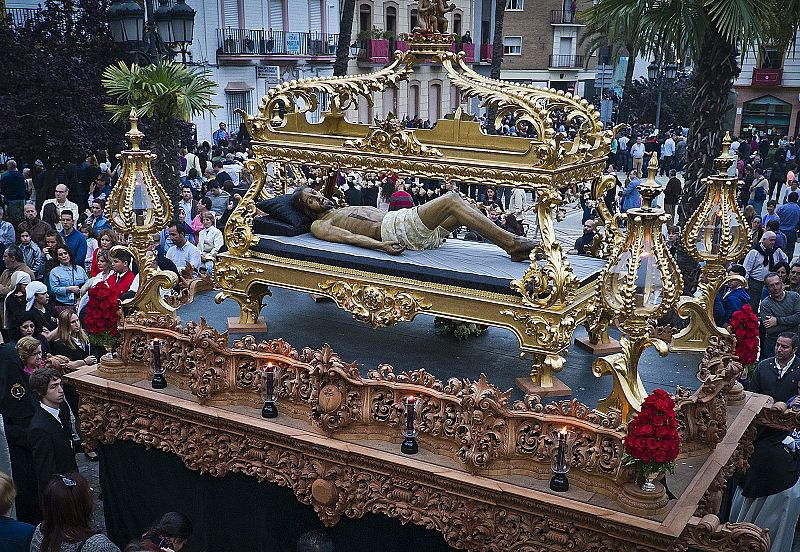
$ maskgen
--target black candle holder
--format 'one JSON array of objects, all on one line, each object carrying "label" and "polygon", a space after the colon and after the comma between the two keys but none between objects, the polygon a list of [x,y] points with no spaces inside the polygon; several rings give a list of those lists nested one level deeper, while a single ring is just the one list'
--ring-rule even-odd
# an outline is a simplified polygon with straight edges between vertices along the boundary
[{"label": "black candle holder", "polygon": [[268,365],[263,371],[263,380],[262,397],[264,401],[261,414],[263,418],[267,418],[269,419],[278,417],[279,413],[276,404],[276,399],[274,389],[275,367],[272,365]]},{"label": "black candle holder", "polygon": [[159,339],[154,339],[152,345],[152,368],[151,366],[152,374],[151,387],[154,389],[162,389],[167,388],[168,384],[164,374],[166,370],[161,361],[161,344]]},{"label": "black candle holder", "polygon": [[414,397],[406,397],[403,401],[405,406],[406,414],[406,427],[404,433],[404,439],[401,445],[401,452],[404,454],[417,454],[419,449],[416,438],[417,432],[414,428],[414,422],[416,398]]},{"label": "black candle holder", "polygon": [[569,489],[569,482],[567,474],[570,468],[571,451],[575,438],[575,433],[565,427],[561,430],[553,430],[551,434],[555,447],[552,468],[554,474],[550,482],[550,489],[556,492],[567,492]]}]

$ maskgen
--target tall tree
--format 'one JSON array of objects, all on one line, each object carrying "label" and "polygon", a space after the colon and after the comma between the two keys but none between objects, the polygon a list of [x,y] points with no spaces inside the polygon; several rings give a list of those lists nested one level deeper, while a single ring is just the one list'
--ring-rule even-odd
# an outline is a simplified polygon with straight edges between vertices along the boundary
[{"label": "tall tree", "polygon": [[118,102],[104,106],[112,115],[112,121],[120,121],[127,118],[132,108],[136,110],[138,116],[147,118],[151,126],[150,145],[157,157],[153,165],[154,173],[176,205],[180,198],[179,153],[180,122],[220,107],[211,103],[217,84],[209,79],[206,74],[170,60],[162,59],[142,68],[134,64],[129,66],[122,62],[106,67],[102,82],[109,96]]},{"label": "tall tree", "polygon": [[110,123],[103,111],[103,104],[108,101],[100,82],[103,68],[115,59],[114,44],[105,22],[106,0],[46,0],[40,13],[21,26],[11,25],[10,20],[0,21],[0,75],[0,150],[32,166],[36,159],[43,159],[53,177],[68,164],[84,159],[91,152],[107,148],[114,151],[121,141],[120,128]]},{"label": "tall tree", "polygon": [[[501,68],[503,59],[504,51],[503,32],[505,11],[507,0],[495,0],[494,9],[494,27],[491,68],[490,73],[490,77],[494,79],[500,79],[501,75]],[[487,133],[496,135],[497,129],[495,122],[497,115],[496,107],[490,106],[487,111]]]},{"label": "tall tree", "polygon": [[739,55],[761,48],[770,41],[785,49],[794,44],[800,19],[800,0],[769,1],[761,0],[674,0],[667,2],[660,0],[601,0],[586,12],[591,17],[608,20],[631,17],[641,17],[641,37],[646,46],[646,52],[659,59],[674,61],[691,55],[695,62],[693,75],[696,91],[693,102],[687,149],[687,165],[686,178],[680,211],[682,220],[695,209],[705,194],[704,178],[713,172],[713,158],[719,154],[724,133],[723,125],[734,80],[740,72]]},{"label": "tall tree", "polygon": [[[610,59],[615,60],[624,55],[628,58],[623,91],[624,96],[632,84],[636,57],[645,50],[639,30],[640,18],[631,16],[614,19],[600,19],[593,12],[579,14],[585,18],[586,29],[580,40],[580,44],[585,47],[587,63],[592,55],[606,47],[610,47]],[[623,102],[620,107],[618,122],[628,122],[630,105]]]},{"label": "tall tree", "polygon": [[336,51],[336,57],[333,70],[334,76],[343,76],[347,74],[347,69],[350,53],[349,49],[352,37],[352,29],[355,12],[355,0],[344,0],[342,7],[342,13],[339,31],[339,38]]}]

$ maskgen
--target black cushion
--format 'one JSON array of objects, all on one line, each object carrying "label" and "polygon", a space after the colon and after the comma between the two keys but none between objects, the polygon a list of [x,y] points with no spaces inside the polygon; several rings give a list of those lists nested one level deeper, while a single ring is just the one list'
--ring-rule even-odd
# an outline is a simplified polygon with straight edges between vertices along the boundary
[{"label": "black cushion", "polygon": [[[292,194],[285,194],[274,198],[260,202],[256,205],[258,209],[264,212],[271,217],[295,227],[306,228],[302,233],[307,232],[312,220],[304,213],[294,207],[291,200]],[[283,235],[291,235],[289,234],[280,234]]]},{"label": "black cushion", "polygon": [[302,225],[296,226],[269,216],[258,216],[253,218],[253,226],[255,234],[257,234],[294,237],[306,233],[310,231],[310,221]]}]

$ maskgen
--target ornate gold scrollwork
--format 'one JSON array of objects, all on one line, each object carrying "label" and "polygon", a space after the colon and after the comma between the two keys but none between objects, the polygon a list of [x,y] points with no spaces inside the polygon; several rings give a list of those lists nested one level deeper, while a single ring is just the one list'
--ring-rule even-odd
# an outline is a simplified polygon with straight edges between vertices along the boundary
[{"label": "ornate gold scrollwork", "polygon": [[559,316],[557,321],[535,314],[531,314],[513,310],[503,310],[499,313],[512,317],[513,320],[524,323],[525,329],[525,334],[531,336],[536,336],[538,343],[547,344],[558,351],[569,346],[576,324],[574,316]]},{"label": "ornate gold scrollwork", "polygon": [[345,141],[345,147],[353,148],[362,151],[371,151],[382,153],[411,156],[429,157],[442,157],[441,153],[438,149],[421,144],[413,132],[404,128],[392,132],[381,128],[371,128],[368,137]]},{"label": "ornate gold scrollwork", "polygon": [[[541,144],[537,146],[541,166],[553,168],[565,163],[586,161],[606,155],[610,149],[611,135],[603,130],[600,114],[585,100],[561,91],[551,90],[520,84],[496,81],[478,74],[465,63],[463,53],[444,52],[438,56],[452,83],[459,88],[465,97],[480,97],[486,105],[497,106],[496,126],[501,126],[502,118],[507,114],[513,114],[518,127],[524,123],[532,125]],[[563,109],[569,122],[581,120],[576,135],[567,150],[560,144],[564,136],[553,129],[551,113]]]},{"label": "ornate gold scrollwork", "polygon": [[621,336],[620,342],[623,352],[596,358],[591,368],[596,378],[611,374],[613,383],[612,390],[609,396],[599,401],[597,409],[604,413],[613,409],[620,411],[624,420],[629,420],[632,415],[640,411],[642,403],[647,395],[638,373],[638,363],[642,353],[647,347],[652,346],[657,350],[660,356],[666,356],[669,352],[668,345],[663,341],[646,335],[632,341],[625,336]]},{"label": "ornate gold scrollwork", "polygon": [[714,299],[719,291],[731,281],[737,281],[740,285],[745,286],[747,281],[742,277],[734,274],[726,275],[724,266],[709,262],[702,270],[707,274],[707,281],[697,284],[701,294],[697,297],[682,297],[676,308],[676,313],[681,317],[690,319],[689,325],[673,337],[671,348],[678,351],[685,350],[695,351],[705,349],[709,341],[713,337],[721,339],[729,339],[731,335],[726,328],[717,326],[714,319],[713,310]]},{"label": "ornate gold scrollwork", "polygon": [[[319,104],[317,93],[329,94],[331,98],[331,111],[337,113],[357,106],[361,98],[373,106],[372,93],[383,90],[387,87],[397,87],[399,82],[406,81],[413,72],[415,58],[412,53],[396,53],[394,62],[386,67],[376,72],[364,75],[354,75],[334,77],[315,77],[285,82],[271,89],[261,102],[260,109],[262,117],[245,116],[245,121],[253,137],[257,140],[262,139],[261,133],[266,131],[266,124],[275,127],[280,126],[282,120],[279,114],[283,108],[287,113],[317,111]],[[298,99],[301,104],[298,108]]]},{"label": "ornate gold scrollwork", "polygon": [[253,182],[230,216],[224,228],[225,242],[231,255],[246,257],[250,256],[250,247],[257,244],[258,240],[253,231],[253,221],[256,211],[255,200],[260,197],[265,181],[265,170],[260,160],[248,160],[245,167],[253,176]]},{"label": "ornate gold scrollwork", "polygon": [[338,307],[351,313],[355,319],[376,327],[383,327],[392,326],[402,321],[410,321],[419,313],[430,308],[430,304],[408,292],[404,292],[394,288],[385,288],[377,285],[354,283],[343,281],[329,281],[318,285],[320,290],[333,298]]}]

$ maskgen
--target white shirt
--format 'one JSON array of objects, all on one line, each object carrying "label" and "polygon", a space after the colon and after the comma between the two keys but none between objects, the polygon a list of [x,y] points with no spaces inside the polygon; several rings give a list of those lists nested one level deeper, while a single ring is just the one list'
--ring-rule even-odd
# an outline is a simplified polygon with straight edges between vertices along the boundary
[{"label": "white shirt", "polygon": [[623,151],[627,151],[627,147],[629,140],[628,136],[623,136],[618,139],[619,150]]},{"label": "white shirt", "polygon": [[795,361],[795,356],[793,355],[786,365],[782,369],[780,365],[777,358],[775,359],[775,363],[778,374],[778,379],[781,379],[785,375],[789,368]]},{"label": "white shirt", "polygon": [[[44,218],[44,207],[49,204],[55,204],[57,209],[58,218],[60,219],[60,215],[63,210],[68,210],[72,211],[74,220],[77,221],[79,220],[79,213],[77,204],[67,199],[63,204],[59,204],[55,198],[51,198],[44,201],[40,213],[40,218]],[[57,226],[60,232],[60,221]]]},{"label": "white shirt", "polygon": [[645,149],[644,143],[636,143],[631,146],[631,156],[634,158],[640,159],[644,157]]},{"label": "white shirt", "polygon": [[176,245],[171,246],[165,256],[174,263],[179,270],[183,270],[188,262],[190,263],[195,270],[199,268],[201,263],[201,254],[198,248],[187,240],[183,247],[180,248]]},{"label": "white shirt", "polygon": [[673,157],[675,150],[675,144],[674,140],[670,137],[665,142],[662,148],[662,152],[661,152],[664,157]]},{"label": "white shirt", "polygon": [[42,402],[40,402],[40,406],[54,417],[63,428],[63,424],[59,416],[59,409],[50,407],[45,404]]}]

